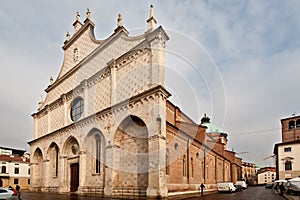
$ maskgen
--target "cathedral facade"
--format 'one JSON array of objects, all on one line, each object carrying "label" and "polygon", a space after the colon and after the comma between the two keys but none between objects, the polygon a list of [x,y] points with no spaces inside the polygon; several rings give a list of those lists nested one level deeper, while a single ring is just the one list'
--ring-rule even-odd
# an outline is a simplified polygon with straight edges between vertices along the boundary
[{"label": "cathedral facade", "polygon": [[167,100],[171,94],[165,89],[165,48],[169,37],[161,26],[156,28],[156,22],[151,5],[149,18],[147,21],[148,27],[144,34],[132,37],[123,25],[122,15],[118,16],[117,26],[112,35],[103,40],[96,39],[94,35],[94,24],[91,20],[91,13],[87,11],[85,19],[82,23],[77,13],[72,36],[68,32],[63,46],[64,54],[63,64],[56,80],[50,79],[50,84],[46,89],[46,98],[40,100],[38,109],[32,116],[34,120],[34,139],[29,142],[31,153],[31,190],[49,192],[64,192],[95,193],[106,196],[130,196],[167,197],[173,194],[189,192],[199,192],[199,184],[204,183],[207,189],[214,189],[217,182],[230,181],[234,182],[239,179],[241,167],[241,160],[235,157],[235,153],[225,149],[224,144],[206,134],[206,126],[195,123],[177,107]]}]

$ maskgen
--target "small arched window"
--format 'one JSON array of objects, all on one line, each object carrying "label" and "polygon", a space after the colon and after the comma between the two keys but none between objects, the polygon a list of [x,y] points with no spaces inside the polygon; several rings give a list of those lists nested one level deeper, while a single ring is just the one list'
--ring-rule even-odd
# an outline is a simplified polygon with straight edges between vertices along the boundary
[{"label": "small arched window", "polygon": [[194,165],[193,158],[191,158],[191,177],[194,177]]},{"label": "small arched window", "polygon": [[95,173],[100,173],[101,171],[101,139],[99,135],[96,135],[95,138],[95,159],[96,157],[95,164]]},{"label": "small arched window", "polygon": [[287,171],[288,170],[292,170],[292,165],[291,161],[286,161],[285,164],[285,170]]},{"label": "small arched window", "polygon": [[179,147],[178,143],[175,143],[174,145],[174,149],[177,150],[179,149]]},{"label": "small arched window", "polygon": [[58,176],[59,160],[59,150],[57,146],[55,146],[53,150],[53,159],[54,175],[55,177]]},{"label": "small arched window", "polygon": [[166,175],[170,175],[170,160],[169,149],[167,149],[166,152]]},{"label": "small arched window", "polygon": [[299,118],[296,122],[296,128],[300,128],[300,120]]},{"label": "small arched window", "polygon": [[295,121],[291,120],[293,121],[289,121],[289,129],[294,129],[295,127]]},{"label": "small arched window", "polygon": [[184,155],[183,158],[183,177],[186,177],[187,175],[187,164],[186,155]]}]

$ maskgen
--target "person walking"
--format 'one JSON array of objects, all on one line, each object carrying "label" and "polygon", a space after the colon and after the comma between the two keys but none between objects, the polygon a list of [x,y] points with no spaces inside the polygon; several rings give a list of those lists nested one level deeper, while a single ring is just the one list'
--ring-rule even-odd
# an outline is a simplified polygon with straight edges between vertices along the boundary
[{"label": "person walking", "polygon": [[284,186],[282,182],[280,186],[279,185],[280,192],[280,196],[283,196],[284,188]]},{"label": "person walking", "polygon": [[202,182],[200,186],[201,192],[201,196],[203,196],[203,191],[205,187],[205,186]]},{"label": "person walking", "polygon": [[16,185],[17,196],[19,200],[21,200],[21,196],[20,187],[19,185]]}]

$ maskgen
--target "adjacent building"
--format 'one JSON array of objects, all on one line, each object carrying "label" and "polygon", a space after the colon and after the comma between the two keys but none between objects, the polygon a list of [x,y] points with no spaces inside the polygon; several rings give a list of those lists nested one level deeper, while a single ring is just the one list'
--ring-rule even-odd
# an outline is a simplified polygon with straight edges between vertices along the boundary
[{"label": "adjacent building", "polygon": [[10,148],[4,147],[0,147],[0,187],[8,187],[10,186],[14,187],[18,185],[23,189],[29,189],[30,183],[30,165],[29,167],[30,162],[29,155],[25,150],[21,150]]},{"label": "adjacent building", "polygon": [[267,167],[263,168],[262,167],[259,171],[258,169],[257,176],[257,183],[260,185],[271,183],[273,183],[276,179],[276,168],[274,167]]},{"label": "adjacent building", "polygon": [[255,164],[253,163],[246,162],[242,162],[242,180],[244,180],[247,184],[251,185],[255,185],[256,183],[256,178],[257,180],[256,173],[257,175],[256,169],[257,169]]},{"label": "adjacent building", "polygon": [[300,156],[299,158],[300,152],[300,116],[292,116],[292,117],[281,119],[282,133],[282,143],[275,144],[274,151],[276,158],[277,179],[289,179],[294,178],[300,176]]},{"label": "adjacent building", "polygon": [[46,98],[40,100],[38,109],[32,116],[34,120],[34,140],[29,142],[31,153],[31,190],[38,191],[97,193],[106,196],[116,196],[131,195],[153,197],[166,197],[179,192],[199,192],[199,184],[204,183],[207,189],[215,189],[218,182],[235,182],[241,179],[242,164],[241,159],[236,157],[234,152],[226,150],[227,134],[220,130],[211,132],[209,119],[206,115],[202,120],[202,125],[195,122],[168,100],[171,94],[165,89],[165,49],[169,37],[161,26],[157,28],[151,5],[149,18],[147,21],[148,27],[143,34],[132,37],[123,25],[122,15],[118,15],[117,26],[112,35],[100,41],[94,37],[94,24],[91,20],[91,13],[87,11],[85,20],[82,22],[78,13],[74,24],[74,32],[72,36],[68,33],[63,47],[64,53],[64,60],[58,76],[55,81],[51,77],[50,84],[46,90]]}]

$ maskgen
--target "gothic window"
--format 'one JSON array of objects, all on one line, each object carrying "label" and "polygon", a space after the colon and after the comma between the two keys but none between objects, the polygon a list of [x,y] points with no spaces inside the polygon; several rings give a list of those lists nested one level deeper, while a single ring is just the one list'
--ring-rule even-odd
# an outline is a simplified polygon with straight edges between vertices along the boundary
[{"label": "gothic window", "polygon": [[97,135],[95,137],[95,173],[100,173],[101,166],[100,168],[101,161],[100,163],[101,159],[101,142],[100,137],[101,136]]},{"label": "gothic window", "polygon": [[58,163],[59,155],[58,157],[59,152],[58,148],[56,145],[53,149],[53,167],[54,171],[53,172],[54,176],[58,176]]},{"label": "gothic window", "polygon": [[295,127],[295,121],[289,121],[289,129],[294,129]]},{"label": "gothic window", "polygon": [[75,101],[72,102],[71,113],[71,118],[74,122],[78,121],[81,116],[83,112],[84,106],[84,102],[82,98],[80,97],[77,98],[73,100]]},{"label": "gothic window", "polygon": [[183,177],[186,177],[187,175],[187,162],[185,154],[183,157]]},{"label": "gothic window", "polygon": [[1,173],[6,173],[6,166],[2,166],[1,171]]},{"label": "gothic window", "polygon": [[170,161],[169,158],[170,160],[169,155],[169,151],[167,148],[166,153],[166,175],[170,175]]},{"label": "gothic window", "polygon": [[299,118],[296,122],[296,128],[300,128],[300,120]]},{"label": "gothic window", "polygon": [[194,165],[193,158],[191,158],[191,177],[195,176],[194,175]]},{"label": "gothic window", "polygon": [[292,165],[291,161],[286,161],[285,164],[285,170],[287,171],[288,170],[292,170]]}]

